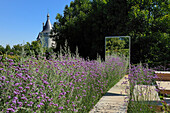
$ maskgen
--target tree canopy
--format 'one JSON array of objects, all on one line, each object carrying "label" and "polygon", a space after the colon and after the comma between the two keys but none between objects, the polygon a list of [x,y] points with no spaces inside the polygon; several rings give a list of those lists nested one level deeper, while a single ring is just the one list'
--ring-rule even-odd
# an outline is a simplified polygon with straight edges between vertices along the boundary
[{"label": "tree canopy", "polygon": [[169,45],[170,45],[168,16],[169,16],[168,9],[169,11],[168,4],[168,0],[75,0],[70,3],[70,6],[66,5],[64,11],[64,15],[57,14],[56,18],[56,22],[54,24],[53,34],[54,33],[53,37],[57,44],[56,51],[60,51],[60,46],[63,47],[66,39],[67,41],[72,53],[76,51],[76,46],[78,47],[80,56],[85,58],[89,57],[91,59],[95,59],[98,53],[104,60],[105,54],[104,56],[105,50],[105,36],[120,36],[122,35],[127,36],[131,36],[132,40],[131,41],[132,50],[131,51],[131,59],[132,63],[147,62],[155,62],[170,59],[170,49]]},{"label": "tree canopy", "polygon": [[54,31],[52,31],[58,35],[54,36],[57,43],[57,46],[56,50],[60,50],[60,46],[63,46],[66,39],[68,41],[68,45],[73,53],[76,49],[76,46],[78,46],[80,56],[82,56],[85,58],[89,57],[91,59],[95,59],[97,55],[97,53],[103,57],[101,58],[104,58],[105,42],[105,36],[110,35],[123,35],[123,32],[125,28],[124,23],[126,20],[127,13],[126,8],[121,9],[121,7],[127,6],[125,5],[127,0],[108,1],[110,0],[74,0],[76,1],[70,3],[70,6],[66,6],[64,10],[64,15],[57,14],[56,19],[57,20],[54,24]]}]

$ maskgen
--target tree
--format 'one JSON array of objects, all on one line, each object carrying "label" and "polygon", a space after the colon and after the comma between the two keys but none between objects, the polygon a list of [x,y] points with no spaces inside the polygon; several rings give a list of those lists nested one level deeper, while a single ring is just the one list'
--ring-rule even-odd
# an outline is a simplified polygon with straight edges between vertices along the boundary
[{"label": "tree", "polygon": [[27,56],[30,55],[31,55],[31,51],[32,47],[30,43],[28,41],[24,46],[23,44],[24,51],[25,51]]},{"label": "tree", "polygon": [[14,54],[19,55],[21,54],[22,50],[22,45],[20,44],[16,44],[18,45],[14,45],[12,49],[14,53]]},{"label": "tree", "polygon": [[54,27],[53,34],[57,33],[58,34],[53,37],[56,39],[57,46],[56,51],[60,49],[61,48],[59,47],[64,45],[65,40],[67,40],[72,53],[74,53],[76,49],[76,46],[78,46],[80,56],[84,57],[85,58],[89,57],[91,59],[96,59],[98,53],[104,60],[105,54],[105,36],[112,35],[122,35],[125,33],[121,32],[124,28],[125,30],[124,23],[127,15],[126,8],[126,0],[116,0],[112,1],[106,0],[74,0],[76,1],[70,3],[70,7],[66,6],[64,10],[64,16],[57,14],[56,20],[58,21],[54,23]]},{"label": "tree", "polygon": [[[40,54],[41,51],[40,50],[41,46],[40,41],[32,41],[30,46],[30,50],[34,51],[34,52],[36,56]],[[28,42],[27,44],[29,44]]]},{"label": "tree", "polygon": [[3,55],[5,53],[5,49],[1,44],[0,46],[0,55]]},{"label": "tree", "polygon": [[[160,61],[164,59],[170,59],[168,53],[169,55],[169,43],[165,43],[166,41],[170,42],[169,33],[169,26],[168,19],[169,13],[168,4],[168,0],[107,0],[75,0],[69,4],[70,6],[67,5],[64,10],[64,15],[57,14],[56,18],[56,22],[54,24],[53,35],[54,33],[53,37],[57,43],[57,47],[55,51],[59,51],[61,46],[63,47],[65,40],[67,40],[70,47],[72,53],[74,53],[76,49],[76,46],[78,46],[80,55],[85,58],[89,57],[91,59],[96,59],[97,53],[104,59],[105,48],[105,37],[108,36],[121,36],[119,35],[131,36],[131,60],[133,64],[141,62],[143,63]],[[157,51],[162,50],[160,56]],[[163,56],[165,58],[159,58]]]},{"label": "tree", "polygon": [[[160,56],[160,53],[153,52],[156,51],[165,50],[164,47],[167,47],[167,45],[163,45],[166,43],[159,43],[160,45],[155,44],[161,41],[159,39],[168,41],[170,39],[167,39],[162,35],[160,34],[169,34],[168,23],[168,0],[144,0],[146,1],[140,0],[128,0],[128,3],[129,15],[127,23],[126,21],[127,31],[132,38],[132,54],[131,52],[132,57],[131,59],[132,63],[147,62],[157,62],[162,60],[157,58],[155,58]],[[169,54],[167,51],[163,51],[164,53]],[[159,37],[163,36],[162,38]],[[169,49],[167,48],[166,48],[167,50]]]},{"label": "tree", "polygon": [[9,44],[7,44],[5,49],[6,53],[10,54],[9,53],[11,52],[11,48]]}]

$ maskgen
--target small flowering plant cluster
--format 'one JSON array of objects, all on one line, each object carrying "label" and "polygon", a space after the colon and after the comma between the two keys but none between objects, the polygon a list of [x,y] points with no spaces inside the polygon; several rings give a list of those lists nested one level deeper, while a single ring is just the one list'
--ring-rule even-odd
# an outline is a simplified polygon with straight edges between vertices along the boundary
[{"label": "small flowering plant cluster", "polygon": [[161,71],[170,71],[170,64],[166,64],[168,65],[166,67],[162,65],[157,66],[153,67],[154,70]]},{"label": "small flowering plant cluster", "polygon": [[13,55],[12,51],[11,53],[7,55],[7,54],[0,55],[0,61],[6,60],[4,59],[7,58],[11,59],[15,62],[18,62],[20,58],[21,57],[17,55]]},{"label": "small flowering plant cluster", "polygon": [[[130,74],[129,74],[128,78],[130,85],[126,90],[129,89],[130,91],[129,99],[128,103],[129,103],[128,107],[128,111],[129,113],[136,112],[140,113],[149,112],[155,112],[155,109],[151,108],[153,107],[148,107],[148,104],[150,104],[150,98],[156,98],[158,95],[152,92],[158,92],[158,89],[156,89],[157,85],[156,82],[157,76],[154,71],[154,70],[146,68],[147,66],[145,67],[141,65],[136,65],[138,66],[132,66],[130,70]],[[147,101],[148,103],[145,102]],[[153,88],[155,89],[152,89]],[[154,95],[156,96],[153,96]]]},{"label": "small flowering plant cluster", "polygon": [[155,80],[157,77],[155,73],[154,75],[154,70],[146,68],[140,65],[136,65],[138,66],[132,66],[130,70],[130,74],[129,74],[128,78],[130,81],[131,85],[151,85],[155,84]]},{"label": "small flowering plant cluster", "polygon": [[14,112],[23,113],[21,112],[36,113],[43,113],[47,112],[54,113],[59,113],[84,112],[88,112],[92,109],[94,105],[107,91],[110,88],[117,82],[120,80],[116,78],[121,78],[121,76],[125,75],[127,66],[127,62],[124,58],[114,57],[108,57],[105,62],[97,61],[96,60],[92,61],[85,60],[79,57],[70,57],[65,55],[55,59],[55,58],[47,60],[45,57],[39,56],[37,58],[33,57],[28,57],[19,62],[15,62],[11,59],[6,58],[0,62],[0,112],[4,112],[9,113]]}]

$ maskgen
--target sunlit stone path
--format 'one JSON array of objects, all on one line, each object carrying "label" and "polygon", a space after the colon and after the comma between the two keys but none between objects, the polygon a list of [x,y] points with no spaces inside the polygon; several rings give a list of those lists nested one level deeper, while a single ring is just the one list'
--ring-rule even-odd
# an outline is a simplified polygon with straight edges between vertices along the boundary
[{"label": "sunlit stone path", "polygon": [[89,113],[126,113],[127,111],[127,109],[128,103],[126,102],[128,98],[126,98],[128,93],[129,93],[129,91],[125,92],[126,87],[130,84],[129,83],[127,79],[124,79],[128,77],[127,75],[126,75],[104,95],[94,107]]}]

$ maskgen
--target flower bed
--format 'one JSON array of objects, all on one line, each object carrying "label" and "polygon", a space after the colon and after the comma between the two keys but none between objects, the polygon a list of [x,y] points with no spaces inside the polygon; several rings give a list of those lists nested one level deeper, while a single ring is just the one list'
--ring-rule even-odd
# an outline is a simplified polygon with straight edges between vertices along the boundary
[{"label": "flower bed", "polygon": [[16,112],[20,113],[25,112],[31,113],[33,112],[37,113],[48,112],[53,113],[57,113],[64,112],[62,113],[81,112],[89,112],[97,102],[107,91],[109,89],[120,80],[122,76],[126,74],[127,63],[125,59],[117,57],[108,57],[105,62],[97,61],[87,61],[79,57],[74,57],[62,56],[58,58],[54,58],[49,60],[45,59],[44,57],[38,56],[38,58],[30,57],[23,59],[19,62],[15,62],[11,59],[5,58],[7,59],[0,60],[0,102],[0,111],[9,113],[10,112]]},{"label": "flower bed", "polygon": [[[167,111],[167,109],[164,109],[163,101],[162,102],[159,96],[158,97],[159,90],[157,87],[156,81],[158,78],[158,77],[155,73],[155,71],[151,69],[145,68],[139,65],[135,66],[134,66],[130,69],[130,73],[128,79],[130,83],[130,87],[127,88],[130,89],[129,102],[128,109],[128,113],[146,113],[159,112],[161,111],[162,113],[162,110]],[[163,106],[159,106],[159,105],[163,105]],[[136,88],[137,87],[139,88]]]}]

